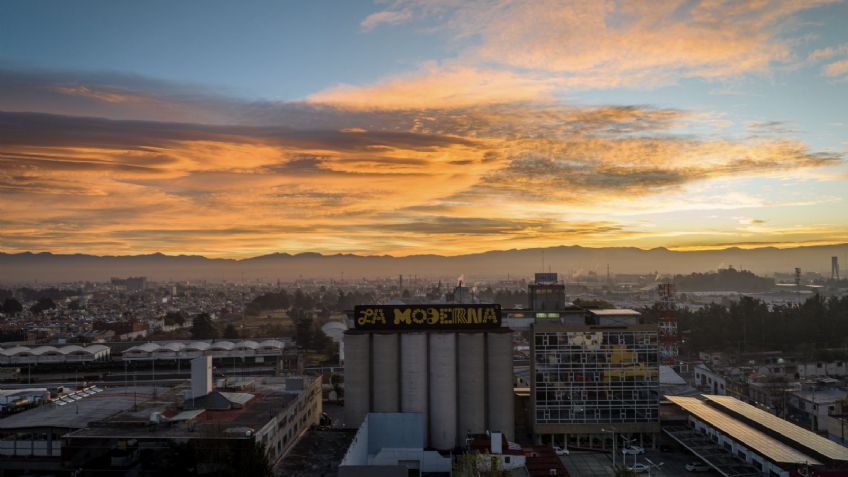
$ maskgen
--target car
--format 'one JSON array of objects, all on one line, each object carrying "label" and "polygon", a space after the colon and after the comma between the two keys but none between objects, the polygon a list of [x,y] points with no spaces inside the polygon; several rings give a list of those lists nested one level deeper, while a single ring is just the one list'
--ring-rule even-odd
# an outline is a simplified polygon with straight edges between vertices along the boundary
[{"label": "car", "polygon": [[703,462],[693,462],[686,465],[685,469],[690,472],[707,472],[711,470],[710,466]]},{"label": "car", "polygon": [[559,446],[554,446],[554,448],[556,455],[561,456],[568,456],[569,452],[567,448],[557,447]]},{"label": "car", "polygon": [[622,454],[629,455],[645,454],[645,450],[643,447],[635,445],[630,445],[632,446],[625,447],[621,449]]},{"label": "car", "polygon": [[636,463],[632,466],[628,466],[628,470],[638,474],[643,473],[648,473],[651,467],[646,464],[642,463]]}]

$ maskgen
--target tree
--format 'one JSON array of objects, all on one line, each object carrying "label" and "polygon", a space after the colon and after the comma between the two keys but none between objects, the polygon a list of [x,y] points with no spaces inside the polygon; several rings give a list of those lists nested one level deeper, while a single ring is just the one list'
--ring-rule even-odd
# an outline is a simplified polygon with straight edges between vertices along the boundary
[{"label": "tree", "polygon": [[295,322],[295,340],[298,346],[305,348],[312,348],[314,338],[313,323],[311,317],[304,314],[298,317]]},{"label": "tree", "polygon": [[184,324],[186,319],[185,315],[180,311],[168,311],[164,317],[164,321],[166,325],[171,326],[176,325],[180,325],[180,326]]},{"label": "tree", "polygon": [[222,334],[223,338],[230,339],[237,339],[240,337],[238,331],[233,324],[229,323],[225,328]]},{"label": "tree", "polygon": [[3,313],[13,315],[23,311],[23,307],[20,302],[13,298],[6,298],[3,303],[2,310]]},{"label": "tree", "polygon": [[31,312],[35,314],[40,313],[46,310],[51,309],[56,309],[56,304],[52,299],[48,298],[40,298],[30,309]]},{"label": "tree", "polygon": [[192,339],[216,339],[218,336],[218,332],[212,321],[212,320],[208,313],[200,313],[193,318],[191,331]]}]

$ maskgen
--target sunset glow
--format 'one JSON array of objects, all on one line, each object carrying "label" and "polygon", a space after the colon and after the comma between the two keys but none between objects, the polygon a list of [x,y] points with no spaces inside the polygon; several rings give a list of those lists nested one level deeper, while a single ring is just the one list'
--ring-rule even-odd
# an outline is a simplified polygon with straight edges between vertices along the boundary
[{"label": "sunset glow", "polygon": [[[848,31],[848,4],[836,1],[692,2],[470,2],[400,0],[317,11],[262,2],[234,14],[199,12],[198,22],[231,20],[235,31],[217,32],[178,22],[160,26],[163,38],[172,33],[173,51],[145,35],[146,8],[181,16],[163,3],[116,4],[91,2],[74,13],[63,2],[11,3],[0,8],[0,251],[109,254],[168,253],[241,258],[276,252],[356,253],[369,255],[454,254],[558,245],[664,247],[680,250],[769,246],[784,247],[848,242]],[[125,36],[102,44],[112,22],[129,22]],[[340,26],[321,37],[285,26],[294,22],[307,31],[326,23]],[[304,48],[323,55],[291,53],[294,44],[312,42]],[[251,29],[271,32],[260,39]],[[202,52],[187,54],[203,42]]]}]

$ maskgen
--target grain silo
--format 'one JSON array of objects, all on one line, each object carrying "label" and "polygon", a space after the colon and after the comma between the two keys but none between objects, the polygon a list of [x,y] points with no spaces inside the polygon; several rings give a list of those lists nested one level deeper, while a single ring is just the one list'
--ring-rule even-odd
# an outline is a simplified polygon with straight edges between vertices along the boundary
[{"label": "grain silo", "polygon": [[489,429],[493,431],[500,431],[510,439],[514,439],[514,405],[512,387],[513,374],[511,333],[507,332],[497,333],[487,333],[487,368]]},{"label": "grain silo", "polygon": [[457,445],[457,386],[456,333],[432,332],[429,338],[429,388],[430,410],[430,445],[437,449],[451,449]]},{"label": "grain silo", "polygon": [[344,420],[347,427],[358,427],[370,410],[370,395],[371,391],[370,374],[370,338],[368,334],[347,333],[344,337],[346,351],[344,372],[345,388],[345,399]]},{"label": "grain silo", "polygon": [[[428,344],[427,334],[422,332],[409,332],[405,333],[399,333],[401,342],[400,352],[401,356],[401,381],[400,412],[418,412],[423,414],[425,423],[429,422],[428,411],[428,374],[429,366],[427,366]],[[425,425],[425,442],[429,434],[427,426]]]},{"label": "grain silo", "polygon": [[486,431],[486,366],[485,333],[458,333],[457,363],[458,373],[458,433],[462,436],[468,433],[482,433]]},{"label": "grain silo", "polygon": [[371,408],[371,412],[399,412],[399,394],[400,390],[399,381],[399,335],[395,333],[374,333],[372,341],[372,350],[373,404]]},{"label": "grain silo", "polygon": [[354,312],[354,329],[345,332],[346,359],[345,364],[345,424],[350,427],[358,426],[368,412],[417,412],[424,414],[426,441],[429,447],[445,450],[464,445],[466,434],[500,430],[510,439],[514,437],[512,376],[512,346],[510,329],[500,327],[500,309],[498,305],[462,304],[439,305],[384,305],[358,306]]}]

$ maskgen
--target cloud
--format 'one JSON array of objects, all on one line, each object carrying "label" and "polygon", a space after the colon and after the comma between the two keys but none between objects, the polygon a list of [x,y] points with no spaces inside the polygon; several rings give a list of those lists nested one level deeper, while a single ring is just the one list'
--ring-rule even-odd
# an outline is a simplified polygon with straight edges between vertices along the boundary
[{"label": "cloud", "polygon": [[556,89],[557,81],[493,69],[481,69],[455,64],[444,66],[432,62],[422,65],[417,71],[387,77],[369,86],[339,85],[311,95],[307,100],[312,103],[325,104],[363,109],[403,109],[412,108],[423,109],[453,107],[463,107],[484,104],[547,100],[552,98],[551,93]]},{"label": "cloud", "polygon": [[[33,250],[102,253],[200,253],[212,256],[249,256],[277,250],[408,254],[426,251],[453,254],[494,249],[567,244],[600,245],[679,243],[681,235],[653,223],[631,219],[633,215],[665,210],[687,211],[769,206],[769,202],[754,196],[693,197],[690,190],[702,183],[719,184],[745,176],[780,184],[783,179],[843,165],[839,154],[814,151],[773,122],[754,125],[774,134],[741,139],[723,138],[710,115],[677,109],[615,105],[575,106],[547,96],[543,87],[528,96],[476,97],[469,101],[447,96],[436,102],[405,100],[402,87],[378,107],[368,107],[362,100],[372,93],[357,91],[300,102],[246,102],[218,96],[199,102],[178,86],[171,90],[155,81],[108,79],[111,97],[94,94],[107,80],[66,75],[63,82],[76,85],[75,91],[56,90],[58,74],[6,74],[0,74],[0,83],[17,84],[19,99],[0,89],[0,110],[12,102],[22,109],[39,111],[50,106],[37,92],[74,102],[57,102],[57,109],[77,111],[75,115],[0,111],[0,207],[4,212],[0,249],[8,251]],[[166,120],[169,110],[189,119],[209,113],[214,123]],[[672,207],[661,199],[673,193],[681,196]],[[706,129],[715,132],[697,137],[692,132]],[[136,115],[153,119],[125,120]]]},{"label": "cloud", "polygon": [[812,51],[808,56],[807,61],[813,63],[828,59],[836,56],[848,54],[848,43],[835,46],[830,46]]},{"label": "cloud", "polygon": [[380,25],[395,24],[405,22],[411,18],[411,12],[405,11],[380,11],[367,16],[361,23],[361,28],[365,31],[369,31]]},{"label": "cloud", "polygon": [[[458,59],[464,65],[494,65],[506,71],[528,72],[538,81],[543,75],[555,79],[560,87],[567,89],[626,87],[652,87],[674,83],[681,78],[693,77],[711,80],[733,78],[743,75],[768,73],[773,66],[796,61],[793,46],[799,41],[791,36],[797,13],[834,2],[830,0],[754,2],[675,1],[658,3],[648,0],[630,2],[533,0],[504,2],[496,0],[467,2],[410,0],[394,2],[382,11],[367,18],[393,18],[393,23],[413,19],[434,22],[436,31],[449,34],[464,45]],[[372,28],[381,22],[370,22]],[[822,50],[816,57],[828,54]]]},{"label": "cloud", "polygon": [[848,60],[842,60],[826,65],[823,70],[824,74],[829,77],[843,77],[848,76]]}]

